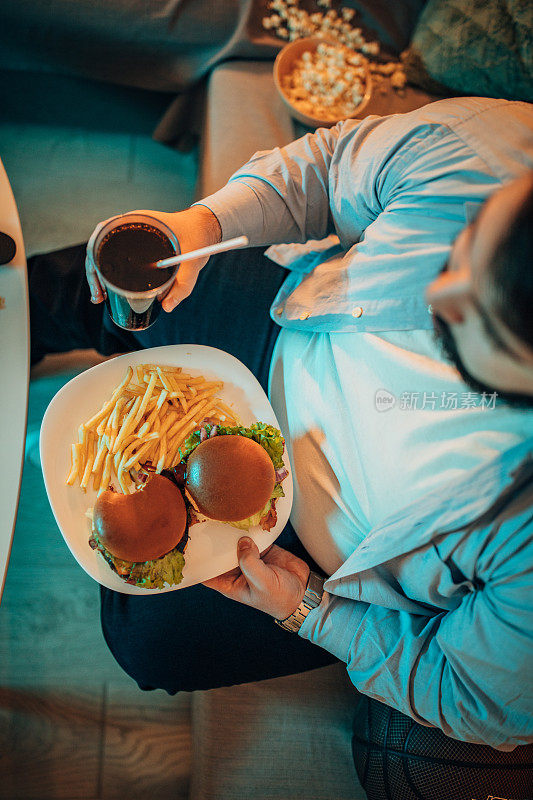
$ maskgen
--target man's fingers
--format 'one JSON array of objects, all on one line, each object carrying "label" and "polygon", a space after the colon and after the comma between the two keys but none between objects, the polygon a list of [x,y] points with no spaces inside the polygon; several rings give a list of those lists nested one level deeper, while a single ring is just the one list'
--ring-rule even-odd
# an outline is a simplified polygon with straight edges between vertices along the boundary
[{"label": "man's fingers", "polygon": [[101,302],[105,299],[105,295],[99,281],[95,270],[90,264],[88,260],[86,260],[86,278],[90,289],[91,297],[91,302],[97,304]]},{"label": "man's fingers", "polygon": [[251,588],[262,592],[268,589],[270,574],[270,570],[261,559],[258,547],[250,537],[243,537],[238,541],[237,552],[240,568],[247,581]]},{"label": "man's fingers", "polygon": [[183,262],[179,267],[173,286],[165,298],[162,304],[163,309],[167,312],[172,311],[176,306],[190,295],[194,288],[201,268],[207,263],[207,259],[197,259],[190,262]]},{"label": "man's fingers", "polygon": [[91,301],[95,304],[101,303],[105,299],[106,295],[105,289],[101,286],[96,273],[93,258],[88,255],[92,254],[94,249],[96,239],[99,233],[105,224],[116,218],[113,217],[108,220],[99,223],[95,228],[89,239],[87,246],[85,265],[86,277],[90,289],[91,297]]}]

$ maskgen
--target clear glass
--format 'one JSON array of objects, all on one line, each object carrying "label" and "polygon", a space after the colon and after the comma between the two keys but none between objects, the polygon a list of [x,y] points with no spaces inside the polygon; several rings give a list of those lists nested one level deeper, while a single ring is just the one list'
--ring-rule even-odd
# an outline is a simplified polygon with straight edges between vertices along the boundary
[{"label": "clear glass", "polygon": [[170,228],[159,220],[146,214],[128,213],[111,218],[89,241],[87,249],[87,257],[89,264],[93,266],[100,282],[106,294],[106,305],[111,318],[117,326],[126,330],[137,331],[146,329],[154,323],[160,314],[162,301],[172,286],[179,265],[176,265],[171,277],[162,285],[145,291],[132,291],[116,286],[105,277],[100,270],[97,257],[100,246],[105,236],[115,228],[132,223],[143,223],[154,227],[161,231],[169,240],[176,255],[181,252],[178,240]]}]

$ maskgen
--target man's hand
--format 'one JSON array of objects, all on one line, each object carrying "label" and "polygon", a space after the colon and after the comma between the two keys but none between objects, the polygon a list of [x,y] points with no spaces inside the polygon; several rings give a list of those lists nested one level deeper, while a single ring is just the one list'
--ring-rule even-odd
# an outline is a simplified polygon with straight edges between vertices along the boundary
[{"label": "man's hand", "polygon": [[248,537],[244,537],[239,540],[237,548],[239,567],[220,576],[204,582],[205,585],[218,591],[227,597],[260,610],[278,619],[285,619],[296,610],[303,598],[310,570],[308,565],[302,560],[274,544],[262,557],[255,543]]},{"label": "man's hand", "polygon": [[[216,217],[207,207],[199,205],[180,212],[171,213],[149,210],[136,211],[131,213],[147,214],[161,221],[170,228],[178,240],[182,253],[221,242],[222,236],[220,226]],[[192,292],[200,271],[208,261],[208,256],[190,261],[184,262],[179,266],[173,286],[164,299],[162,306],[165,311],[170,312]],[[93,267],[86,260],[86,276],[91,292],[92,303],[101,303],[104,299],[104,294]],[[91,236],[91,241],[95,238],[100,230],[110,220],[106,220],[98,224]],[[127,223],[127,216],[122,220]]]}]

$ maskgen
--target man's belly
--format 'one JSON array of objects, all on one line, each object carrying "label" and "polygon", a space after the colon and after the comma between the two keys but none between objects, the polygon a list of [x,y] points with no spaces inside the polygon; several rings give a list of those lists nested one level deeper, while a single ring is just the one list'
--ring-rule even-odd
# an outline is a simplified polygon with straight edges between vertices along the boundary
[{"label": "man's belly", "polygon": [[468,479],[468,472],[533,433],[533,413],[508,409],[489,398],[469,392],[452,367],[442,361],[430,331],[405,331],[382,334],[310,334],[282,329],[273,355],[270,377],[270,398],[284,434],[294,479],[294,501],[290,519],[307,551],[329,575],[337,569],[376,523],[461,473]]}]

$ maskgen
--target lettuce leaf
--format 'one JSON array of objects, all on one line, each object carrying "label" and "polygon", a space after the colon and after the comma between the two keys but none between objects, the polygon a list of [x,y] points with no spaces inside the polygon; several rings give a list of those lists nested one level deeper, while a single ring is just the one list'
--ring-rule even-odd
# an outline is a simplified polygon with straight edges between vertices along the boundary
[{"label": "lettuce leaf", "polygon": [[161,589],[168,585],[178,585],[183,579],[183,571],[185,560],[183,553],[179,550],[180,544],[164,556],[154,560],[143,562],[129,562],[115,557],[101,544],[94,529],[92,534],[97,544],[98,549],[110,566],[122,579],[131,584],[148,589]]},{"label": "lettuce leaf", "polygon": [[[250,438],[257,442],[265,449],[272,461],[275,469],[283,467],[284,438],[281,434],[280,430],[266,423],[258,422],[247,428],[243,426],[229,426],[217,425],[217,435],[238,435]],[[200,443],[200,431],[198,430],[191,434],[185,441],[180,450],[181,459],[187,458]],[[204,427],[209,435],[212,426],[207,423]]]},{"label": "lettuce leaf", "polygon": [[[163,588],[168,584],[169,586],[178,585],[183,579],[183,570],[185,563],[185,559],[183,553],[175,549],[164,556],[158,559],[140,564],[136,564],[131,574],[135,579],[135,585],[150,589],[155,588]],[[138,574],[134,576],[135,568],[139,568]]]}]

